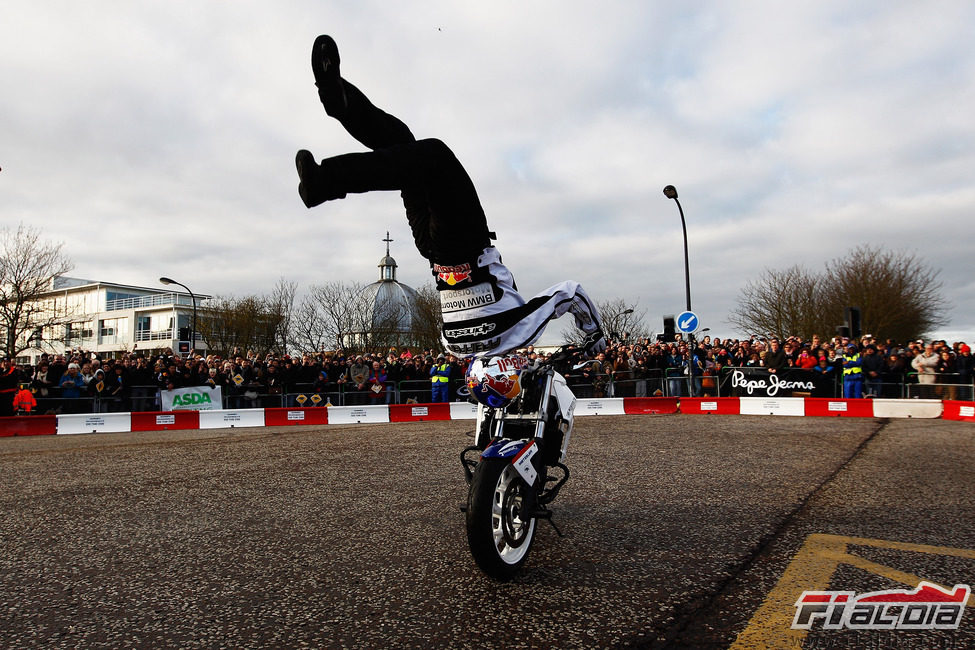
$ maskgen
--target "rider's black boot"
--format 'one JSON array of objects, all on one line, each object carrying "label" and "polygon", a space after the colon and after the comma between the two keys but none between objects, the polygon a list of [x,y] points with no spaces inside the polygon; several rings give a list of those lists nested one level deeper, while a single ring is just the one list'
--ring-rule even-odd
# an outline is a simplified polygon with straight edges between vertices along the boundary
[{"label": "rider's black boot", "polygon": [[361,193],[386,190],[401,190],[405,181],[405,175],[399,162],[387,151],[368,152],[344,154],[325,159],[318,164],[311,153],[302,149],[296,155],[296,167],[300,180],[299,193],[307,208],[314,207],[326,201],[344,198],[349,193]]},{"label": "rider's black boot", "polygon": [[330,36],[320,35],[314,42],[311,58],[311,62],[316,85],[319,90],[319,96],[328,115],[341,119],[347,110],[348,104],[343,81],[339,72],[340,58],[336,43]]},{"label": "rider's black boot", "polygon": [[323,165],[319,165],[308,150],[300,150],[296,156],[296,167],[300,182],[298,188],[299,195],[307,208],[311,208],[329,200],[344,198],[346,194],[335,187],[335,179],[330,177]]}]

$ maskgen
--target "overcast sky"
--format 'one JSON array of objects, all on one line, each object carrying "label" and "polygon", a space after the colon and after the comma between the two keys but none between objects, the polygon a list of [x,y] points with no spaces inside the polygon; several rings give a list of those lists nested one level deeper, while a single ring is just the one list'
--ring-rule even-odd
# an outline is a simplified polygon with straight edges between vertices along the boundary
[{"label": "overcast sky", "polygon": [[340,45],[343,73],[378,105],[402,118],[418,137],[440,137],[452,147],[473,177],[500,250],[523,292],[530,295],[562,279],[578,279],[595,299],[622,298],[646,310],[650,326],[660,331],[660,316],[684,309],[683,248],[678,207],[661,193],[668,183],[677,186],[687,219],[693,305],[713,335],[739,335],[727,320],[742,287],[764,270],[799,263],[815,271],[863,241],[915,254],[941,272],[951,323],[938,333],[950,339],[975,340],[975,2],[828,1],[802,2],[521,1],[455,2],[304,1],[78,2],[6,2],[0,30],[0,226],[31,224],[68,248],[76,277],[154,287],[160,275],[173,277],[200,293],[216,295],[268,293],[280,277],[299,282],[300,291],[323,281],[374,281],[389,229],[400,281],[417,287],[430,281],[428,266],[414,249],[399,197],[391,192],[357,195],[307,211],[297,195],[294,153],[308,147],[318,158],[363,149],[321,110],[309,65],[310,46],[318,33],[330,33]]}]

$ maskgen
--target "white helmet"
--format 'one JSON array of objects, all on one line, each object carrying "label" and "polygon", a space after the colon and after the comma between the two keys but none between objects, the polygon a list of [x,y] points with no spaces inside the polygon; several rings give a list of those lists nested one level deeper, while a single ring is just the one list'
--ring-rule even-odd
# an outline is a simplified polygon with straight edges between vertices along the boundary
[{"label": "white helmet", "polygon": [[521,392],[520,378],[521,371],[529,364],[528,358],[518,355],[475,359],[471,364],[466,375],[468,387],[472,396],[479,402],[491,408],[503,408],[509,405]]}]

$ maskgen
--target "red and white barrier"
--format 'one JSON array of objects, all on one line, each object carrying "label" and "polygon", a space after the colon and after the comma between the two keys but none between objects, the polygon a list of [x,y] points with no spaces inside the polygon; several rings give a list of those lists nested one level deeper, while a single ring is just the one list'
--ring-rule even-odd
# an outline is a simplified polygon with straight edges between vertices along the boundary
[{"label": "red and white barrier", "polygon": [[265,427],[264,409],[246,409],[222,410],[205,410],[199,411],[200,429],[251,427]]},{"label": "red and white barrier", "polygon": [[446,403],[439,403],[435,404],[413,404],[389,405],[389,422],[395,422],[425,421],[438,420],[452,420],[450,404]]},{"label": "red and white barrier", "polygon": [[941,400],[925,399],[881,399],[872,401],[874,406],[873,411],[873,417],[894,418],[940,418],[943,411]]},{"label": "red and white barrier", "polygon": [[48,435],[53,435],[57,433],[57,416],[53,415],[38,415],[36,416],[30,416],[8,417],[0,418],[0,437],[17,436]]},{"label": "red and white barrier", "polygon": [[739,398],[724,397],[724,398],[703,397],[699,398],[680,398],[679,403],[679,412],[685,414],[713,414],[736,415],[740,414],[740,405]]},{"label": "red and white barrier", "polygon": [[678,412],[678,399],[665,397],[647,397],[643,398],[623,398],[623,406],[625,414],[630,415],[665,414],[674,414]]},{"label": "red and white barrier", "polygon": [[810,416],[853,417],[873,417],[873,400],[865,399],[841,399],[819,398],[805,398],[805,415]]},{"label": "red and white barrier", "polygon": [[969,421],[975,421],[975,403],[971,402],[965,402],[950,400],[944,400],[943,405],[942,419]]},{"label": "red and white barrier", "polygon": [[148,431],[200,429],[199,411],[193,410],[182,410],[166,412],[131,412],[131,431]]},{"label": "red and white barrier", "polygon": [[369,405],[367,406],[334,406],[328,407],[328,419],[331,424],[390,423],[389,411],[389,407],[385,405]]},{"label": "red and white barrier", "polygon": [[[0,418],[0,437],[38,435],[173,430],[300,425],[352,424],[462,420],[476,420],[477,407],[473,403],[458,403],[309,407],[228,410],[84,414],[42,415]],[[652,398],[577,399],[575,416],[674,414],[763,415],[888,418],[939,418],[975,422],[975,402],[908,399],[861,399],[732,397]]]},{"label": "red and white barrier", "polygon": [[103,414],[66,414],[57,416],[57,434],[102,433],[131,432],[131,413],[105,413]]},{"label": "red and white barrier", "polygon": [[268,408],[264,409],[265,426],[317,425],[328,424],[328,409],[324,407],[298,407],[294,408]]},{"label": "red and white barrier", "polygon": [[624,398],[608,398],[604,399],[577,399],[574,414],[576,417],[581,416],[604,415],[624,415]]}]

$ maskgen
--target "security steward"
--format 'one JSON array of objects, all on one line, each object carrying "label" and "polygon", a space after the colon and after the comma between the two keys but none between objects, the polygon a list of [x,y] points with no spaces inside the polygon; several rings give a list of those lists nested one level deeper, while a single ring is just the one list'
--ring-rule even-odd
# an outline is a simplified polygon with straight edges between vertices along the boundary
[{"label": "security steward", "polygon": [[446,361],[444,355],[438,355],[435,365],[430,370],[432,393],[432,402],[436,403],[449,402],[449,383],[451,370],[450,365]]},{"label": "security steward", "polygon": [[844,393],[844,398],[861,398],[863,386],[862,360],[856,345],[849,344],[844,358],[843,367]]}]

